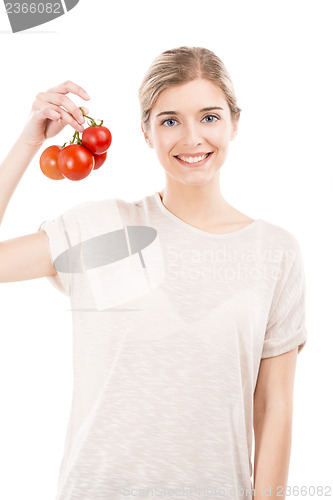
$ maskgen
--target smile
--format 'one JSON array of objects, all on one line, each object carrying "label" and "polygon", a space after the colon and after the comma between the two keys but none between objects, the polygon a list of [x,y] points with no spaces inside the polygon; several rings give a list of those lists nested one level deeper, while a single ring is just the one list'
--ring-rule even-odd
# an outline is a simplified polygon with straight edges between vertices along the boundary
[{"label": "smile", "polygon": [[207,154],[199,156],[189,157],[185,157],[181,155],[179,156],[175,156],[175,157],[182,165],[191,166],[200,166],[206,163],[208,159],[214,153],[207,153]]}]

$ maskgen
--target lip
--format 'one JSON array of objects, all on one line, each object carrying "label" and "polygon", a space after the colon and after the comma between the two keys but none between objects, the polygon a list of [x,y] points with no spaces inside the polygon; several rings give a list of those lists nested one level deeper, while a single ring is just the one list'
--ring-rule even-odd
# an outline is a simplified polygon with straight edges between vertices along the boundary
[{"label": "lip", "polygon": [[207,152],[199,152],[193,153],[179,154],[175,156],[183,156],[188,158],[189,157],[193,157],[205,155],[209,153],[211,153],[206,151]]},{"label": "lip", "polygon": [[[196,154],[196,156],[200,156],[204,154],[209,154],[209,156],[199,162],[188,163],[188,162],[182,160],[176,156],[175,157],[175,158],[181,165],[192,168],[201,166],[208,162],[211,157],[213,153],[214,152],[209,152],[211,153],[206,153]],[[186,156],[187,155],[180,155],[182,156]],[[192,156],[193,155],[189,155],[187,156]]]}]

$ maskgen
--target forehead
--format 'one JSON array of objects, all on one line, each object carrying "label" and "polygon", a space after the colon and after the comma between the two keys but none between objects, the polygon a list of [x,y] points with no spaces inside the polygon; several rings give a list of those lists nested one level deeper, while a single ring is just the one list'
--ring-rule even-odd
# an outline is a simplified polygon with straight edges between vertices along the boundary
[{"label": "forehead", "polygon": [[225,95],[221,88],[212,82],[204,79],[199,79],[181,85],[173,86],[162,91],[157,100],[153,109],[155,113],[168,110],[176,110],[180,112],[190,110],[197,110],[209,106],[221,106],[224,110],[228,105]]}]

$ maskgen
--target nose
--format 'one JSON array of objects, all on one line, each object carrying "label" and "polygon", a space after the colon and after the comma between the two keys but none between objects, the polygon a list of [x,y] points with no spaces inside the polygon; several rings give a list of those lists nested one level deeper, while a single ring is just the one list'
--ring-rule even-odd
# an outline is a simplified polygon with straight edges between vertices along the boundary
[{"label": "nose", "polygon": [[198,124],[193,122],[188,122],[190,123],[185,124],[183,128],[183,139],[182,141],[185,147],[195,147],[198,145],[202,144],[202,138],[199,125]]}]

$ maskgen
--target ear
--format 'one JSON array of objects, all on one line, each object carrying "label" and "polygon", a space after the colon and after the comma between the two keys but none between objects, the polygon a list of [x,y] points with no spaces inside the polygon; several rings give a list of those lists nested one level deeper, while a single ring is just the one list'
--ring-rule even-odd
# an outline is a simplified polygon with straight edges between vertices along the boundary
[{"label": "ear", "polygon": [[238,113],[234,119],[232,121],[232,127],[230,139],[231,141],[235,139],[236,135],[237,137],[239,123],[240,113]]},{"label": "ear", "polygon": [[153,145],[152,145],[148,135],[145,133],[142,122],[141,123],[141,129],[144,135],[146,141],[149,147],[153,148]]}]

